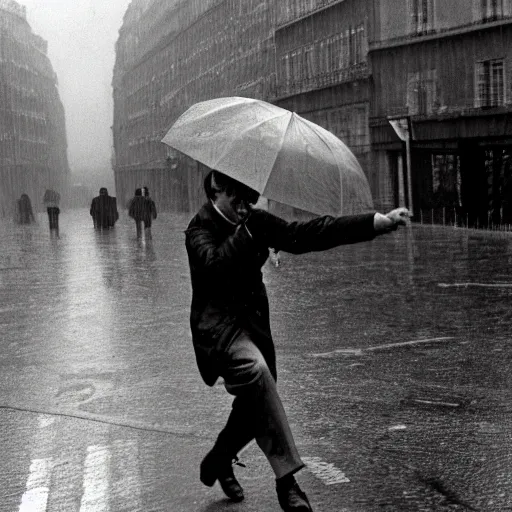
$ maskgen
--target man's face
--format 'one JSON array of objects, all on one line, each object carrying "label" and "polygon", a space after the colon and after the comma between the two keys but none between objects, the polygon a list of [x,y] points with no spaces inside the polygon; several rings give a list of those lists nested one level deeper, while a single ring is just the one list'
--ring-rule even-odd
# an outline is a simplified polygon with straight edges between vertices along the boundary
[{"label": "man's face", "polygon": [[217,194],[215,202],[217,206],[227,218],[236,223],[242,221],[248,214],[251,208],[247,201],[236,194],[231,194],[229,195],[224,191]]}]

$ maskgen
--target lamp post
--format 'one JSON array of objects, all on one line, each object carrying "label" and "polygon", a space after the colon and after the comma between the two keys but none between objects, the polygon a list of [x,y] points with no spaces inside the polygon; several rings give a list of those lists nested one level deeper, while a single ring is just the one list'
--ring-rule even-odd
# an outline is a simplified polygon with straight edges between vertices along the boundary
[{"label": "lamp post", "polygon": [[[411,163],[411,150],[412,130],[412,124],[410,116],[401,116],[396,117],[392,116],[388,116],[388,121],[393,128],[395,132],[402,141],[405,142],[406,154],[407,189],[407,206],[412,217],[413,214],[412,180]],[[399,183],[403,183],[403,175],[399,177]]]}]

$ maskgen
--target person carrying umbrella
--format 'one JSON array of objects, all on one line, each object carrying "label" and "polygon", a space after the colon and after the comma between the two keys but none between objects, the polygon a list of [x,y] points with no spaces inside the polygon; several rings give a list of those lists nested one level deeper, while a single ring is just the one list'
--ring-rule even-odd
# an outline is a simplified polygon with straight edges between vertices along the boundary
[{"label": "person carrying umbrella", "polygon": [[[275,349],[270,327],[268,300],[261,269],[269,255],[269,248],[295,254],[327,250],[341,245],[368,241],[406,224],[409,214],[407,208],[397,208],[384,215],[365,208],[367,213],[344,215],[321,215],[309,221],[289,222],[270,213],[253,207],[262,192],[269,198],[316,213],[333,205],[343,206],[343,201],[350,197],[360,204],[368,205],[369,189],[363,173],[350,151],[331,134],[326,134],[317,126],[272,105],[241,98],[212,100],[211,111],[206,102],[185,112],[162,141],[215,169],[205,177],[204,185],[207,201],[192,219],[184,233],[191,275],[192,297],[190,320],[193,345],[200,374],[207,385],[213,386],[220,376],[227,391],[235,397],[227,422],[200,465],[200,481],[211,487],[218,481],[225,494],[233,501],[244,500],[243,489],[232,471],[239,452],[254,438],[275,472],[278,502],[285,512],[312,512],[309,500],[293,476],[304,467],[296,446],[276,385],[277,375]],[[271,120],[280,117],[281,131],[276,128],[263,132],[265,115]],[[238,119],[251,125],[242,127],[236,123],[237,106],[243,106]],[[308,143],[303,144],[307,130],[313,131]],[[295,139],[283,148],[287,138]],[[238,140],[235,132],[247,138]],[[298,166],[302,172],[293,174]],[[223,127],[234,132],[223,132]]]},{"label": "person carrying umbrella", "polygon": [[296,254],[329,249],[339,245],[366,241],[395,229],[406,222],[407,210],[401,207],[384,215],[376,213],[340,217],[322,216],[306,222],[290,223],[265,211],[251,208],[259,194],[242,184],[213,170],[205,179],[205,192],[209,200],[193,218],[186,231],[186,244],[189,260],[193,290],[191,324],[195,352],[202,377],[212,387],[220,375],[224,380],[226,390],[235,397],[231,413],[214,446],[201,463],[200,480],[210,487],[218,480],[226,495],[234,501],[244,499],[243,490],[234,475],[232,464],[240,450],[254,438],[266,456],[275,473],[278,499],[283,511],[312,511],[305,493],[300,489],[293,475],[303,467],[276,386],[276,356],[269,323],[269,306],[261,269],[269,254],[269,247]]}]

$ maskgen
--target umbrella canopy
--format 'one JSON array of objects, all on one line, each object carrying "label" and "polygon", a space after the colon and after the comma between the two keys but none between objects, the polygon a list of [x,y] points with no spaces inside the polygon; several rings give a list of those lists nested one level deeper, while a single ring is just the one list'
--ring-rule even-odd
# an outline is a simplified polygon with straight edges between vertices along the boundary
[{"label": "umbrella canopy", "polygon": [[269,199],[320,215],[324,214],[339,215],[361,212],[372,208],[372,199],[367,179],[356,158],[346,145],[330,132],[292,112],[263,101],[239,97],[225,97],[197,103],[180,116],[161,141],[196,160],[245,184]]}]

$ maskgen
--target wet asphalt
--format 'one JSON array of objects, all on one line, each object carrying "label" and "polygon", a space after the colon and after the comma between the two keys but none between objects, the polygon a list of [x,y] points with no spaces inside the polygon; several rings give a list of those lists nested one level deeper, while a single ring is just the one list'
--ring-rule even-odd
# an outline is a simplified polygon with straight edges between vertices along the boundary
[{"label": "wet asphalt", "polygon": [[[271,319],[278,355],[279,387],[300,452],[308,466],[297,476],[317,512],[512,510],[511,301],[512,234],[415,225],[367,243],[299,256],[282,254],[279,268],[268,262],[263,270],[271,306]],[[95,232],[86,209],[61,214],[59,238],[49,233],[46,216],[39,214],[37,225],[24,227],[0,223],[0,512],[78,511],[279,512],[271,469],[254,443],[240,456],[246,468],[235,468],[247,498],[237,505],[225,501],[219,487],[204,488],[198,478],[198,467],[228,415],[231,399],[220,383],[211,389],[203,385],[195,365],[188,324],[190,287],[183,232],[189,215],[161,214],[154,224],[152,240],[136,240],[135,227],[124,213],[113,231]]]}]

